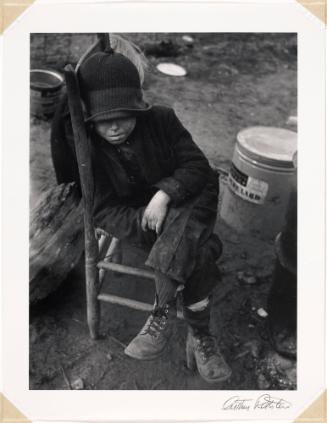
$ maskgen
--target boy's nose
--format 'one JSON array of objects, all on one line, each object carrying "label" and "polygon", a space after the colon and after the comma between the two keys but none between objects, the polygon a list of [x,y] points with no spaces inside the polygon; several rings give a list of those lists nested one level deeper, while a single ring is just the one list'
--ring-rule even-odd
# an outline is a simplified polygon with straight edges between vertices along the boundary
[{"label": "boy's nose", "polygon": [[112,128],[110,129],[116,131],[119,127],[119,126],[117,121],[112,121],[110,127]]}]

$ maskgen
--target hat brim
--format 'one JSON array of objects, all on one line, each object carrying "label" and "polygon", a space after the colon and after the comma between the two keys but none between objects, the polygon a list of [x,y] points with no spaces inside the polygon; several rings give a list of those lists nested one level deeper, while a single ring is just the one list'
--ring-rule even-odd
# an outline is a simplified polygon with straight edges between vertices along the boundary
[{"label": "hat brim", "polygon": [[126,108],[116,109],[105,111],[99,112],[85,119],[85,122],[95,122],[114,119],[121,118],[127,118],[132,116],[136,116],[140,114],[148,111],[151,110],[152,106],[147,103],[144,102],[142,106],[144,105],[144,107],[136,108]]}]

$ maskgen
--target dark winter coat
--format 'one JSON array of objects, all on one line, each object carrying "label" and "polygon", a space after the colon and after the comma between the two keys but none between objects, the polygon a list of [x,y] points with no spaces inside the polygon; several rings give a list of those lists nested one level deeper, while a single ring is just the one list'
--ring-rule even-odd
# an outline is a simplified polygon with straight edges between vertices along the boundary
[{"label": "dark winter coat", "polygon": [[[121,148],[111,145],[89,128],[92,147],[92,162],[95,184],[94,216],[96,225],[117,237],[144,246],[150,250],[146,264],[166,274],[176,280],[188,286],[190,301],[203,297],[212,289],[218,276],[214,261],[221,252],[221,244],[218,238],[212,234],[217,212],[218,180],[204,155],[194,142],[190,134],[183,126],[172,109],[165,107],[155,106],[150,110],[137,117],[135,129]],[[78,176],[69,116],[63,107],[55,119],[52,134],[52,151],[58,183],[78,180]],[[153,231],[144,232],[140,226],[144,210],[154,193],[160,189],[165,191],[172,199],[161,235],[157,237]]]}]

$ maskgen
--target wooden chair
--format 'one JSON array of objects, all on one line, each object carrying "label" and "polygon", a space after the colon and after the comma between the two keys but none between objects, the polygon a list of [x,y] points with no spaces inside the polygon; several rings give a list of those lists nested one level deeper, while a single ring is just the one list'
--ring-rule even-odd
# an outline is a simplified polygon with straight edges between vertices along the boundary
[{"label": "wooden chair", "polygon": [[[152,311],[153,305],[122,297],[101,293],[101,289],[106,271],[111,271],[154,280],[154,271],[132,267],[120,264],[117,259],[119,254],[120,244],[119,240],[110,236],[102,235],[99,241],[96,236],[96,230],[93,220],[93,206],[94,184],[92,169],[90,141],[87,136],[85,125],[82,105],[76,72],[71,65],[66,65],[65,70],[65,76],[67,88],[67,93],[72,125],[81,185],[84,213],[85,257],[86,300],[87,304],[87,320],[91,337],[95,340],[98,336],[100,319],[100,300],[144,311]],[[98,42],[93,45],[84,56],[85,57],[100,48],[104,49],[110,46],[109,34],[100,34]]]}]

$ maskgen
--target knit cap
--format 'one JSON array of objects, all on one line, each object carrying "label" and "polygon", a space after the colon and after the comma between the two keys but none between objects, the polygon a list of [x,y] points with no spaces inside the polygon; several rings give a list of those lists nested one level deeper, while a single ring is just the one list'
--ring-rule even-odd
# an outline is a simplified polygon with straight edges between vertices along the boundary
[{"label": "knit cap", "polygon": [[115,117],[123,117],[147,111],[152,107],[144,101],[141,87],[139,74],[135,65],[127,58],[123,54],[115,53],[97,52],[85,60],[81,65],[78,73],[81,95],[86,107],[88,114],[86,121],[96,121],[108,119]]}]

